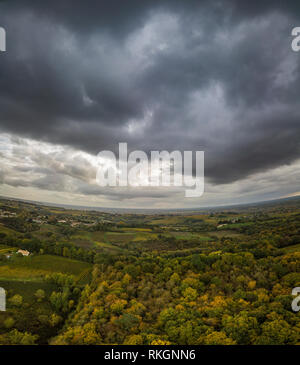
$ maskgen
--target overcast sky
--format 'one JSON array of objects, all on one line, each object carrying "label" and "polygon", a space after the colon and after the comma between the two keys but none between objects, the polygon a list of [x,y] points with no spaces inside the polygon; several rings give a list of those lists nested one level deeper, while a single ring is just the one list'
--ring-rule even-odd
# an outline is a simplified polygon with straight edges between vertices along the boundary
[{"label": "overcast sky", "polygon": [[[246,1],[234,0],[214,1],[174,0],[98,1],[57,0],[47,1],[5,1],[0,3],[0,25],[7,31],[7,52],[0,52],[0,195],[40,201],[78,205],[129,208],[181,208],[243,203],[265,200],[293,195],[300,192],[300,52],[292,52],[291,45],[293,28],[300,25],[300,1]],[[103,150],[117,151],[119,142],[127,142],[129,150],[191,150],[205,151],[205,194],[199,198],[185,198],[183,188],[102,188],[96,185],[96,154]]]}]

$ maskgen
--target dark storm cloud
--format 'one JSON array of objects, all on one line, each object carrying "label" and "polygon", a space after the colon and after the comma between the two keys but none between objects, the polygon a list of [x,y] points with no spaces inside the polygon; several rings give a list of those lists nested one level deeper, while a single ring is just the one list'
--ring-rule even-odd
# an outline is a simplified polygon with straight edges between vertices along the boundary
[{"label": "dark storm cloud", "polygon": [[[299,156],[300,124],[300,55],[291,51],[291,29],[300,24],[300,11],[298,2],[262,1],[258,2],[226,1],[65,1],[40,2],[41,1],[9,1],[0,5],[0,24],[7,29],[7,53],[0,53],[0,126],[3,131],[56,143],[69,145],[94,153],[104,149],[115,150],[118,142],[128,142],[130,149],[206,150],[206,176],[216,183],[235,181],[259,171],[290,163]],[[70,171],[70,175],[77,177],[77,171]]]}]

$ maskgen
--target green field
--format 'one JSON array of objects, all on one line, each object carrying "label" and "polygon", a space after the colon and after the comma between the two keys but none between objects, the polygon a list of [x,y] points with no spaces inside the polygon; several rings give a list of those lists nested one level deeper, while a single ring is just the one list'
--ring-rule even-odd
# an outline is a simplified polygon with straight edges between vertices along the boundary
[{"label": "green field", "polygon": [[80,275],[84,271],[92,267],[89,263],[88,263],[62,257],[49,255],[37,255],[27,257],[15,258],[12,260],[8,260],[0,265],[0,280],[4,279],[13,280],[35,281],[43,279],[48,274],[56,272],[73,275],[76,277]]},{"label": "green field", "polygon": [[120,252],[120,248],[110,244],[115,242],[109,240],[108,238],[109,232],[95,231],[97,232],[82,231],[80,230],[75,234],[71,236],[71,242],[75,245],[84,248],[93,248],[95,249],[100,248],[105,249],[110,252]]},{"label": "green field", "polygon": [[16,251],[16,248],[4,245],[1,245],[0,243],[0,255],[6,254],[12,252],[12,251]]},{"label": "green field", "polygon": [[295,252],[299,252],[298,251],[300,252],[300,243],[299,244],[293,245],[283,248],[283,251],[287,253]]},{"label": "green field", "polygon": [[209,241],[213,240],[212,238],[206,235],[201,234],[201,233],[188,232],[184,232],[178,231],[180,232],[170,232],[172,236],[176,238],[176,239],[191,240],[205,241]]},{"label": "green field", "polygon": [[19,236],[20,234],[20,233],[12,229],[7,227],[2,224],[0,224],[0,232],[9,235]]},{"label": "green field", "polygon": [[221,230],[221,229],[217,231],[213,231],[209,232],[210,237],[211,236],[214,236],[218,238],[227,237],[231,237],[242,238],[243,236],[243,234],[236,232],[232,230]]},{"label": "green field", "polygon": [[246,222],[242,223],[237,223],[227,224],[223,227],[221,228],[228,229],[234,229],[243,227],[247,227],[252,225],[255,223],[253,222]]},{"label": "green field", "polygon": [[135,229],[129,228],[119,231],[109,232],[111,231],[97,231],[93,232],[85,231],[79,231],[71,237],[71,242],[78,246],[88,248],[104,248],[111,252],[115,251],[119,252],[122,251],[122,245],[132,242],[145,241],[157,238],[157,234],[153,233],[150,229]]},{"label": "green field", "polygon": [[[34,293],[39,289],[44,289],[46,296],[50,295],[52,291],[56,289],[56,286],[53,284],[45,282],[23,281],[0,280],[0,287],[4,287],[10,297],[16,294],[22,295],[24,301],[30,304],[36,302],[36,297],[35,299]],[[8,301],[8,310],[10,307]]]}]

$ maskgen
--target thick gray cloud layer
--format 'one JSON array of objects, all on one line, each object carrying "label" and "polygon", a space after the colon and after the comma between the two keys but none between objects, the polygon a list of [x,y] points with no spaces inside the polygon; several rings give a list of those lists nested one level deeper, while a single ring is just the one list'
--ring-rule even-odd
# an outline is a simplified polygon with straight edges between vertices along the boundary
[{"label": "thick gray cloud layer", "polygon": [[1,134],[0,139],[0,189],[1,195],[6,196],[54,203],[90,206],[122,208],[193,208],[228,204],[245,203],[294,195],[300,195],[299,187],[300,173],[300,159],[291,165],[287,165],[262,173],[258,173],[233,183],[213,185],[208,183],[205,184],[205,193],[200,199],[193,199],[185,198],[184,187],[101,187],[96,184],[95,177],[98,166],[98,159],[92,155],[66,146],[62,146]]},{"label": "thick gray cloud layer", "polygon": [[[5,2],[0,5],[0,25],[7,29],[7,52],[0,54],[0,127],[2,131],[22,136],[70,146],[92,153],[105,149],[116,150],[118,142],[128,142],[130,149],[155,150],[204,150],[206,154],[205,175],[212,183],[221,184],[240,180],[254,173],[292,163],[299,157],[300,125],[300,54],[291,50],[291,31],[294,26],[300,26],[300,6],[298,1],[215,1],[83,1],[57,0],[46,2],[30,0]],[[61,183],[53,177],[58,189]],[[43,179],[35,183],[43,186]]]}]

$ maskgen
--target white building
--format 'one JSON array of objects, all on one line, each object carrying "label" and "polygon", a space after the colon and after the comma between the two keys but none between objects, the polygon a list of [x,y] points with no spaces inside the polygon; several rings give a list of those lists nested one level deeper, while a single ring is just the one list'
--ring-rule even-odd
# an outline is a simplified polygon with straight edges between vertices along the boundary
[{"label": "white building", "polygon": [[22,254],[24,256],[29,256],[30,254],[30,252],[26,250],[24,250],[20,249],[16,252]]}]

